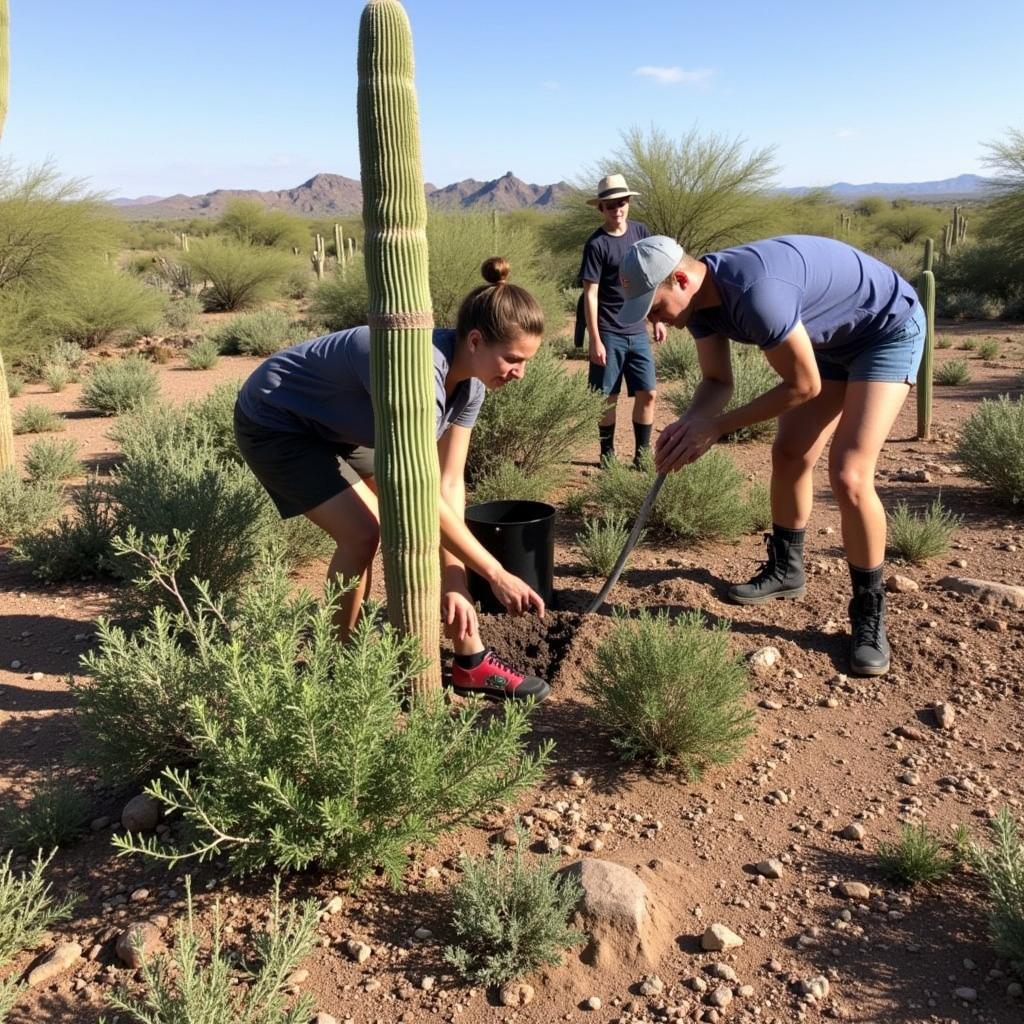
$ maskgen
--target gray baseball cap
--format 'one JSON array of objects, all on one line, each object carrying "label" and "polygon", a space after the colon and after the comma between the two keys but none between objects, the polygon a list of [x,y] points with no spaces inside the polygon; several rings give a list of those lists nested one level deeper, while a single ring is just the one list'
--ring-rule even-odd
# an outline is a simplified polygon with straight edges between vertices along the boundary
[{"label": "gray baseball cap", "polygon": [[685,256],[684,249],[672,238],[665,236],[651,236],[632,244],[620,266],[620,282],[626,299],[619,314],[620,321],[624,323],[635,323],[645,319],[652,306],[656,289],[676,268]]}]

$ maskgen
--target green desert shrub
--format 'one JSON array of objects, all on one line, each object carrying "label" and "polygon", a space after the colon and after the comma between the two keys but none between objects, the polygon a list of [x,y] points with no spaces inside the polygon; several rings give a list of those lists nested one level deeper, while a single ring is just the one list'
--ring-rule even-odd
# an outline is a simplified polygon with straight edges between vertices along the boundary
[{"label": "green desert shrub", "polygon": [[587,344],[577,347],[572,336],[560,336],[548,342],[553,353],[565,360],[584,361],[589,361],[589,350]]},{"label": "green desert shrub", "polygon": [[51,409],[38,403],[28,403],[13,420],[13,430],[15,434],[41,433],[65,430],[65,422],[62,416]]},{"label": "green desert shrub", "polygon": [[501,985],[544,967],[561,965],[563,952],[584,942],[587,936],[569,926],[567,921],[584,892],[574,876],[558,874],[558,857],[550,856],[531,864],[521,853],[528,840],[524,829],[518,829],[518,842],[511,853],[498,844],[487,858],[464,856],[461,861],[462,877],[452,893],[453,909],[451,923],[457,942],[445,948],[444,959],[471,982],[487,985]]},{"label": "green desert shrub", "polygon": [[994,360],[998,357],[1000,349],[998,341],[992,337],[979,343],[977,349],[978,356],[983,360],[988,361]]},{"label": "green desert shrub", "polygon": [[206,309],[213,311],[229,311],[258,305],[276,296],[291,266],[290,256],[282,251],[262,246],[256,246],[214,238],[192,241],[189,252],[182,254],[181,260],[190,266],[194,275],[207,281],[208,286],[201,296]]},{"label": "green desert shrub", "polygon": [[64,295],[64,303],[57,313],[55,327],[66,340],[75,342],[86,348],[94,347],[120,332],[127,332],[133,336],[147,335],[155,331],[163,316],[164,300],[160,293],[153,288],[132,278],[103,267],[76,280]]},{"label": "green desert shrub", "polygon": [[222,355],[238,354],[268,356],[297,341],[295,326],[287,314],[281,310],[269,308],[240,315],[212,332],[209,337]]},{"label": "green desert shrub", "polygon": [[[272,868],[345,870],[356,884],[377,868],[399,885],[411,845],[423,844],[478,817],[538,782],[550,756],[550,743],[525,753],[530,708],[508,701],[502,712],[483,721],[479,701],[453,708],[440,701],[405,702],[409,681],[423,664],[416,639],[376,625],[376,608],[363,617],[348,642],[339,645],[332,620],[339,593],[333,588],[320,605],[303,592],[292,598],[283,567],[267,567],[230,610],[203,585],[193,607],[181,600],[174,611],[155,610],[145,628],[130,635],[102,620],[98,626],[98,646],[82,660],[89,677],[76,687],[83,723],[95,759],[123,778],[167,766],[147,792],[182,816],[188,833],[180,847],[165,847],[136,836],[115,840],[121,849],[176,863],[189,858],[222,855],[234,874]],[[147,552],[136,546],[135,554],[150,561],[150,584],[176,593],[183,554],[179,545],[156,545]]]},{"label": "green desert shrub", "polygon": [[63,501],[62,493],[57,484],[51,481],[25,482],[12,466],[0,471],[0,541],[17,540],[45,526],[59,514]]},{"label": "green desert shrub", "polygon": [[699,368],[695,342],[689,334],[677,329],[670,329],[665,341],[655,346],[654,352],[657,377],[660,382],[685,380],[699,373]]},{"label": "green desert shrub", "polygon": [[582,556],[585,566],[592,574],[600,576],[609,576],[629,536],[632,523],[623,515],[612,515],[599,519],[589,519],[585,522],[583,530],[577,534],[575,542]]},{"label": "green desert shrub", "polygon": [[[725,411],[730,411],[746,404],[780,383],[779,376],[756,347],[743,345],[734,345],[732,354],[733,392]],[[670,400],[676,414],[681,416],[687,411],[701,378],[699,368],[682,378],[680,387],[671,394]],[[775,420],[766,420],[740,429],[726,436],[723,440],[746,441],[766,436],[774,432]]]},{"label": "green desert shrub", "polygon": [[670,766],[696,779],[711,765],[728,763],[736,757],[753,729],[753,712],[743,703],[747,688],[746,666],[729,650],[729,625],[723,622],[708,628],[700,611],[686,613],[673,620],[664,612],[653,615],[644,608],[634,619],[618,613],[610,631],[599,644],[591,667],[585,671],[584,690],[591,699],[594,719],[611,732],[614,745],[626,759],[649,759],[662,768]]},{"label": "green desert shrub", "polygon": [[982,876],[987,886],[990,905],[989,932],[997,953],[1015,964],[1019,973],[1024,977],[1024,842],[1011,812],[1004,806],[989,823],[991,835],[989,844],[970,843],[966,850],[969,864]]},{"label": "green desert shrub", "polygon": [[922,825],[903,825],[897,840],[890,842],[881,842],[878,846],[878,857],[880,869],[885,876],[893,881],[909,886],[942,880],[956,867],[957,860],[954,855],[945,853],[942,838],[926,826]]},{"label": "green desert shrub", "polygon": [[368,290],[362,255],[357,255],[354,263],[348,265],[344,271],[338,270],[318,284],[312,296],[308,313],[310,319],[322,325],[326,332],[338,331],[367,324],[368,315]]},{"label": "green desert shrub", "polygon": [[976,350],[978,343],[976,339],[968,337],[962,341],[959,347],[962,350],[972,352]]},{"label": "green desert shrub", "polygon": [[920,564],[948,551],[952,536],[962,524],[962,518],[950,512],[942,505],[941,498],[937,496],[930,505],[920,513],[913,513],[905,501],[898,502],[888,517],[888,545],[895,554],[914,564]]},{"label": "green desert shrub", "polygon": [[1000,499],[1014,505],[1024,500],[1024,397],[1013,400],[1004,395],[996,400],[983,400],[963,425],[957,450],[957,457],[965,466],[969,475],[992,488]]},{"label": "green desert shrub", "polygon": [[0,968],[5,967],[20,951],[35,948],[53,926],[69,918],[76,901],[72,898],[58,900],[54,897],[51,884],[45,881],[44,873],[54,854],[44,857],[41,851],[23,871],[17,874],[11,868],[13,852],[9,852],[0,863]]},{"label": "green desert shrub", "polygon": [[[298,906],[293,902],[282,914],[278,883],[274,888],[265,930],[254,935],[255,961],[244,962],[236,951],[225,949],[220,904],[215,904],[209,951],[204,951],[196,924],[190,887],[187,882],[187,914],[176,924],[173,952],[145,958],[140,972],[145,994],[140,1000],[124,989],[116,989],[107,999],[112,1008],[129,1016],[118,1019],[146,1024],[305,1024],[311,1019],[314,1004],[308,993],[292,1000],[289,978],[316,946],[317,905],[311,899]],[[243,963],[247,984],[238,984],[239,962]]]},{"label": "green desert shrub", "polygon": [[197,298],[191,295],[185,295],[168,303],[164,311],[164,319],[167,325],[172,331],[185,332],[192,330],[197,324],[202,308],[201,304]]},{"label": "green desert shrub", "polygon": [[939,315],[958,320],[995,320],[1001,316],[1005,308],[1005,302],[996,296],[973,290],[954,290],[945,292],[940,288],[938,292],[937,311]]},{"label": "green desert shrub", "polygon": [[59,362],[48,363],[44,368],[42,375],[44,381],[53,392],[60,393],[68,384],[76,381],[77,376],[69,365]]},{"label": "green desert shrub", "polygon": [[55,780],[42,783],[26,806],[8,810],[0,821],[0,828],[5,844],[12,849],[26,852],[63,846],[74,840],[86,830],[90,814],[90,803],[81,791],[65,780]]},{"label": "green desert shrub", "polygon": [[186,365],[189,369],[198,370],[204,370],[213,368],[219,360],[219,347],[212,339],[202,339],[189,347],[185,354]]},{"label": "green desert shrub", "polygon": [[81,474],[81,465],[76,458],[78,444],[72,440],[58,440],[47,438],[41,438],[31,443],[26,452],[24,466],[29,479],[33,481],[62,481]]},{"label": "green desert shrub", "polygon": [[[662,539],[695,541],[734,538],[753,529],[757,518],[758,505],[753,501],[759,494],[752,488],[746,490],[744,476],[727,454],[713,448],[700,459],[667,477],[649,518],[648,531]],[[656,477],[653,462],[648,454],[638,471],[616,460],[607,461],[591,483],[588,501],[605,515],[620,515],[632,522]]]},{"label": "green desert shrub", "polygon": [[159,391],[159,375],[142,355],[131,355],[120,359],[114,359],[98,363],[94,366],[83,387],[79,400],[81,405],[86,409],[106,415],[118,415],[129,412],[157,398]]},{"label": "green desert shrub", "polygon": [[474,479],[472,487],[472,500],[476,503],[499,500],[546,501],[557,482],[558,472],[552,467],[530,473],[522,469],[509,459],[494,463],[489,463],[487,471],[481,476]]},{"label": "green desert shrub", "polygon": [[527,367],[523,378],[487,395],[473,432],[468,462],[468,471],[472,479],[485,476],[495,465],[510,461],[528,475],[540,474],[568,460],[594,438],[598,421],[604,409],[605,397],[589,388],[586,373],[565,370],[562,361],[543,345]]},{"label": "green desert shrub", "polygon": [[223,215],[218,219],[216,227],[219,232],[243,244],[290,250],[294,247],[306,248],[310,243],[310,231],[308,221],[281,210],[269,208],[261,202],[240,198],[229,200]]},{"label": "green desert shrub", "polygon": [[25,379],[21,374],[15,373],[7,369],[6,372],[6,378],[8,397],[14,398],[20,395],[25,385]]},{"label": "green desert shrub", "polygon": [[106,490],[97,478],[91,478],[72,494],[72,515],[60,517],[55,524],[21,538],[14,548],[13,557],[17,561],[29,564],[37,577],[48,582],[63,582],[114,575],[113,539],[118,531],[117,520]]},{"label": "green desert shrub", "polygon": [[582,517],[587,509],[589,501],[589,494],[586,488],[577,488],[564,495],[561,500],[561,508],[563,513],[567,516],[578,517]]},{"label": "green desert shrub", "polygon": [[936,337],[935,346],[938,349],[950,349],[953,345],[953,340],[947,334],[937,333]]},{"label": "green desert shrub", "polygon": [[935,383],[946,386],[956,386],[968,383],[971,379],[970,371],[966,360],[958,359],[953,359],[938,365],[934,371],[934,379]]}]

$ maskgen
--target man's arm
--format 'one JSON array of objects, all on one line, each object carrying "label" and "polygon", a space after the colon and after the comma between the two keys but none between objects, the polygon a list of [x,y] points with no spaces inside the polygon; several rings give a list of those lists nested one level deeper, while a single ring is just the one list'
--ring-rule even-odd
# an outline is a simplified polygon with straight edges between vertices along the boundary
[{"label": "man's arm", "polygon": [[604,366],[606,362],[606,352],[600,336],[598,325],[598,281],[583,280],[584,309],[589,337],[589,353],[590,361],[598,365]]}]

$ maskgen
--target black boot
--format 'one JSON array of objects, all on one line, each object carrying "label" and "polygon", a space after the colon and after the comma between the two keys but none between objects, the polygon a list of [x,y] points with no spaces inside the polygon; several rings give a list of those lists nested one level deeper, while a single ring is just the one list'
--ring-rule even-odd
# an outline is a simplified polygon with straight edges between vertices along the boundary
[{"label": "black boot", "polygon": [[880,590],[864,590],[857,593],[849,603],[849,614],[851,625],[851,642],[850,667],[853,674],[861,676],[879,676],[888,672],[890,665],[890,649],[885,630],[885,594]]},{"label": "black boot", "polygon": [[805,592],[805,576],[803,566],[803,554],[804,530],[793,530],[774,526],[772,534],[765,534],[767,558],[756,575],[748,583],[731,586],[727,593],[731,602],[747,605],[756,605],[775,598],[784,599],[795,599],[803,596]]}]

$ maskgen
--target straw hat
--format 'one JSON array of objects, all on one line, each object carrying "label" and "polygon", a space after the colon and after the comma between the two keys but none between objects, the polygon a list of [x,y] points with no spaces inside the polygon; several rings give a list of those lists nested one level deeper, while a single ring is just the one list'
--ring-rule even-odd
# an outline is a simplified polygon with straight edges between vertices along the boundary
[{"label": "straw hat", "polygon": [[629,189],[622,174],[612,174],[601,179],[597,187],[597,195],[593,198],[585,200],[588,205],[595,207],[602,201],[640,195],[639,193]]}]

